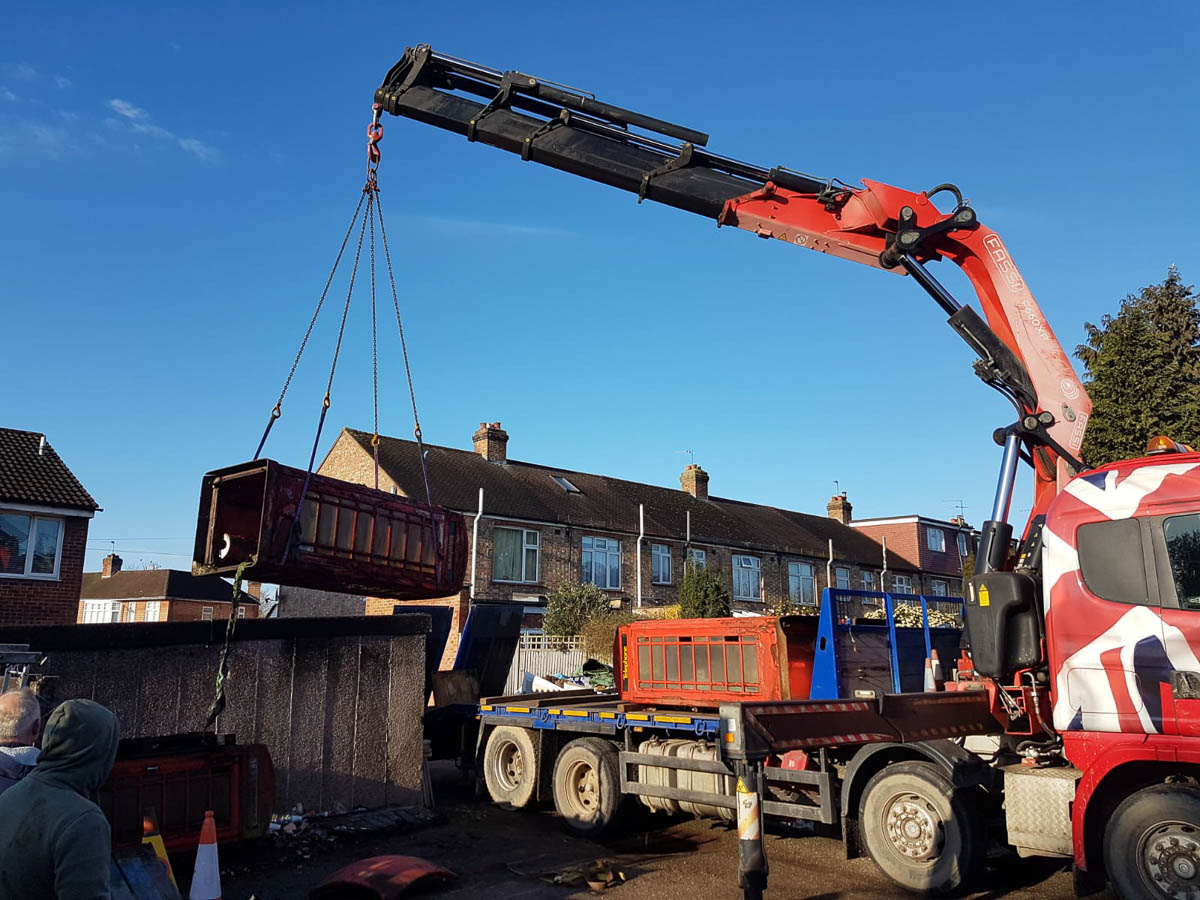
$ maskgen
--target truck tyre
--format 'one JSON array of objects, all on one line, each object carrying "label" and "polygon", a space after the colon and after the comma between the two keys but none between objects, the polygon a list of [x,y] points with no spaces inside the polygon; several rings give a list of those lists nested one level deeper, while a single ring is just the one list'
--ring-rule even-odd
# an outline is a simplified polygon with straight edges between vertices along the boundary
[{"label": "truck tyre", "polygon": [[488,739],[484,755],[484,779],[493,802],[515,809],[525,808],[534,798],[538,775],[539,760],[538,745],[527,729],[510,726],[498,726],[492,732]]},{"label": "truck tyre", "polygon": [[1158,784],[1135,792],[1121,803],[1110,818],[1105,828],[1103,854],[1107,874],[1118,896],[1125,899],[1193,897],[1200,893],[1200,788],[1182,784]]},{"label": "truck tyre", "polygon": [[594,837],[601,835],[612,826],[622,805],[623,796],[620,791],[619,758],[617,748],[610,742],[596,738],[581,738],[568,743],[558,755],[553,772],[553,795],[555,807],[567,828],[581,836]]},{"label": "truck tyre", "polygon": [[980,816],[976,815],[974,798],[953,786],[941,768],[929,762],[911,761],[890,764],[873,776],[863,790],[859,811],[859,828],[862,845],[882,873],[909,891],[939,894],[956,890],[972,875],[983,847]]}]

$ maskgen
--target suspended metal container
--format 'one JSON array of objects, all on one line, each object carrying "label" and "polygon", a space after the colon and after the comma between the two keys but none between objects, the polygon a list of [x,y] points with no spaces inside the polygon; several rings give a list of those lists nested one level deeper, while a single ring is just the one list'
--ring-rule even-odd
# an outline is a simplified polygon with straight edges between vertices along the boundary
[{"label": "suspended metal container", "polygon": [[466,563],[466,528],[463,516],[440,507],[313,473],[300,514],[296,516],[307,472],[268,460],[256,460],[208,472],[203,478],[194,551],[193,573],[232,575],[242,563],[250,561],[243,573],[247,579],[291,586],[400,599],[428,599],[457,594],[463,586]]}]

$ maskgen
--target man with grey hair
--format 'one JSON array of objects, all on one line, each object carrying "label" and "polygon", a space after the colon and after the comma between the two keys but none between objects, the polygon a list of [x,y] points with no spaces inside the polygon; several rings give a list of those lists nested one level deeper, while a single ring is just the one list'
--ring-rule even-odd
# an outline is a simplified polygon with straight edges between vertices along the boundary
[{"label": "man with grey hair", "polygon": [[21,688],[0,694],[0,794],[13,786],[32,770],[38,760],[39,750],[33,746],[38,737],[41,721],[41,711],[35,694],[27,688]]}]

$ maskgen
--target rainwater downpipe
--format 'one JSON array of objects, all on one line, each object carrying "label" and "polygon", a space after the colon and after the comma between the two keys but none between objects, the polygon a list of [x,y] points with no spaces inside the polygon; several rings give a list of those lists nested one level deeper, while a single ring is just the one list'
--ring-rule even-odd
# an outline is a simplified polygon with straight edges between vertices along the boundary
[{"label": "rainwater downpipe", "polygon": [[886,536],[882,536],[881,540],[882,548],[882,559],[883,563],[880,581],[880,592],[886,592],[887,556]]},{"label": "rainwater downpipe", "polygon": [[834,588],[834,583],[832,577],[832,568],[834,556],[833,551],[833,544],[832,539],[829,539],[828,544],[828,557],[826,569],[827,581],[827,588],[831,589]]},{"label": "rainwater downpipe", "polygon": [[474,601],[475,596],[477,561],[479,526],[480,520],[483,514],[483,506],[484,490],[480,486],[478,498],[478,510],[473,523],[472,545],[471,568],[471,584],[469,596],[471,601]]},{"label": "rainwater downpipe", "polygon": [[636,582],[636,602],[637,608],[642,608],[642,546],[644,535],[644,505],[639,503],[639,534],[636,544],[637,575]]}]

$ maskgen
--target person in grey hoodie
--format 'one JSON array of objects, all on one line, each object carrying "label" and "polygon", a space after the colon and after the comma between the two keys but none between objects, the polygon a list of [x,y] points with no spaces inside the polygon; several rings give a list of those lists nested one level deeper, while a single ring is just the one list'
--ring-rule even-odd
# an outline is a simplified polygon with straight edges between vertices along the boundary
[{"label": "person in grey hoodie", "polygon": [[0,900],[108,900],[111,847],[110,826],[98,806],[88,798],[106,781],[115,760],[119,738],[118,718],[105,707],[92,701],[78,699],[65,701],[50,714],[43,731],[41,754],[33,771],[0,796]]},{"label": "person in grey hoodie", "polygon": [[40,726],[41,711],[35,694],[26,687],[8,691],[0,696],[0,795],[32,770],[40,752],[35,746]]}]

